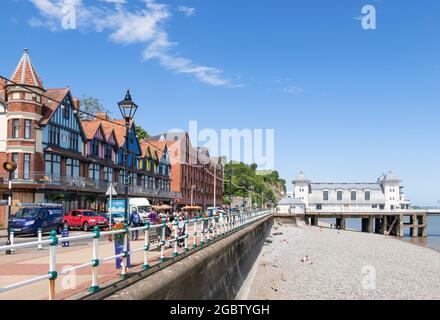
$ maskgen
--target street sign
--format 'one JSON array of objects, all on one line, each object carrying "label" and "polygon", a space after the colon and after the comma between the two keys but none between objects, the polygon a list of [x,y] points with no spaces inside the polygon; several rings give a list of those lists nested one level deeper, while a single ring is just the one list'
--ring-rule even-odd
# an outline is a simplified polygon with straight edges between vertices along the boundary
[{"label": "street sign", "polygon": [[113,185],[114,184],[110,184],[106,193],[106,196],[117,196],[117,193]]}]

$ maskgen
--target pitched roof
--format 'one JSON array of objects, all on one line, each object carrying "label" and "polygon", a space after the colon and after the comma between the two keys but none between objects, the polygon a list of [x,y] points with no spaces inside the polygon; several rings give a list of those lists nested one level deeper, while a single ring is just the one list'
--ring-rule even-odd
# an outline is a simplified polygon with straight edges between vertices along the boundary
[{"label": "pitched roof", "polygon": [[166,141],[176,141],[182,138],[186,135],[186,132],[179,132],[175,131],[177,132],[169,132],[158,134],[154,136],[149,137],[147,140],[150,141],[159,141],[162,139]]},{"label": "pitched roof", "polygon": [[12,76],[11,75],[11,80],[17,83],[30,86],[37,87],[43,89],[43,84],[30,59],[27,48],[24,53],[21,59]]},{"label": "pitched roof", "polygon": [[140,155],[143,157],[145,156],[150,145],[144,140],[140,140],[142,141],[139,141],[141,149],[142,154]]},{"label": "pitched roof", "polygon": [[45,92],[45,96],[49,97],[51,99],[49,99],[45,97],[43,99],[43,116],[40,122],[41,124],[46,125],[49,120],[52,116],[55,111],[56,111],[60,104],[58,101],[62,101],[66,95],[70,92],[70,88],[61,88],[59,89],[47,89]]},{"label": "pitched roof", "polygon": [[115,125],[110,122],[102,121],[101,120],[101,125],[104,131],[105,137],[108,141],[112,134],[115,134],[115,138],[116,142],[118,145],[119,147],[119,143],[117,137],[115,133]]},{"label": "pitched roof", "polygon": [[[116,139],[119,146],[121,147],[124,145],[126,132],[125,124],[125,120],[112,120],[112,122],[119,124],[121,125],[118,125],[112,124],[115,134]],[[130,124],[133,125],[133,122]]]},{"label": "pitched roof", "polygon": [[158,157],[160,159],[161,159],[163,155],[163,151],[167,148],[167,142],[155,141],[149,141],[149,143],[153,145],[152,149],[155,151],[157,151]]},{"label": "pitched roof", "polygon": [[95,120],[82,120],[81,123],[83,127],[85,135],[87,140],[89,140],[93,139],[95,135],[101,124],[101,121]]},{"label": "pitched roof", "polygon": [[6,81],[2,78],[0,78],[0,101],[4,103],[5,103],[6,87],[5,89],[6,85]]}]

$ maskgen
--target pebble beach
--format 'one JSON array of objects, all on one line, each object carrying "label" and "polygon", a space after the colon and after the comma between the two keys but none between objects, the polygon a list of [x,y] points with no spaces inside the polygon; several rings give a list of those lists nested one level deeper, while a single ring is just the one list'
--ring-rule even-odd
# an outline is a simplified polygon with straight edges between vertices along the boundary
[{"label": "pebble beach", "polygon": [[440,253],[434,250],[409,243],[390,237],[380,235],[323,228],[303,225],[299,226],[275,223],[259,257],[237,296],[237,300],[324,300],[377,300],[440,299]]}]

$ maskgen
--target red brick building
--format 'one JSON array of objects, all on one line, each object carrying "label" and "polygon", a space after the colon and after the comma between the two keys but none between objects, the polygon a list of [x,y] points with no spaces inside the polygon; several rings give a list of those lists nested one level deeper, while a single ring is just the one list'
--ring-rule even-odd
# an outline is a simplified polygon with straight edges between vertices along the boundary
[{"label": "red brick building", "polygon": [[[214,157],[210,157],[209,152],[206,148],[194,148],[191,143],[188,133],[179,133],[175,132],[158,135],[150,138],[148,141],[158,143],[167,143],[169,151],[171,164],[172,168],[171,173],[171,191],[181,194],[181,198],[175,199],[175,204],[180,207],[191,204],[203,207],[203,205],[209,207],[214,205],[221,206],[223,198],[223,166],[220,158]],[[214,197],[214,188],[216,191],[216,197]],[[216,181],[216,188],[214,186],[214,181]],[[214,174],[219,178],[215,179]]]}]

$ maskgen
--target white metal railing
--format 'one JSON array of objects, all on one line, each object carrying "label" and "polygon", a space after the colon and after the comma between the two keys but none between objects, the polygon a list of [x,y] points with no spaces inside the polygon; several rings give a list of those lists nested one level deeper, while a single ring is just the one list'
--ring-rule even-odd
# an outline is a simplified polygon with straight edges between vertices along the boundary
[{"label": "white metal railing", "polygon": [[[149,252],[160,249],[160,263],[171,257],[166,257],[165,250],[167,246],[172,246],[172,257],[179,256],[179,242],[183,242],[183,251],[187,252],[208,243],[212,240],[225,236],[271,214],[271,210],[253,211],[216,217],[188,219],[179,222],[185,226],[184,233],[179,235],[179,223],[176,218],[173,223],[175,228],[174,234],[167,241],[166,234],[167,221],[153,226],[148,221],[143,227],[129,228],[126,224],[124,229],[102,232],[97,228],[91,233],[59,238],[53,230],[49,239],[42,240],[40,232],[38,241],[0,246],[0,252],[24,248],[36,247],[40,248],[44,245],[50,245],[48,274],[39,276],[16,283],[0,287],[0,293],[27,286],[45,280],[49,280],[49,300],[54,300],[56,296],[55,290],[56,286],[56,281],[59,275],[65,275],[76,270],[92,267],[90,293],[99,291],[98,277],[100,264],[121,257],[121,277],[127,277],[127,260],[130,255],[143,251],[143,264],[142,269],[146,270],[150,268]],[[92,260],[69,268],[64,268],[61,272],[57,272],[57,252],[58,242],[72,242],[90,239],[92,243]],[[123,249],[122,253],[100,258],[99,251],[100,237],[118,236],[123,238]],[[142,247],[128,249],[128,237],[132,231],[144,231],[144,243]],[[158,243],[151,242],[152,230],[161,235]]]},{"label": "white metal railing", "polygon": [[339,207],[334,208],[325,208],[321,209],[309,208],[305,210],[305,214],[310,213],[316,214],[323,213],[376,213],[380,212],[385,213],[427,213],[429,210],[417,209],[402,209],[398,208],[394,209],[383,209],[375,208],[367,207],[369,208],[355,207],[349,208]]}]

